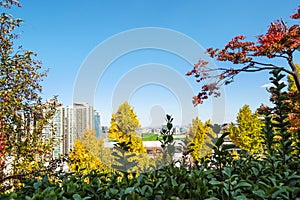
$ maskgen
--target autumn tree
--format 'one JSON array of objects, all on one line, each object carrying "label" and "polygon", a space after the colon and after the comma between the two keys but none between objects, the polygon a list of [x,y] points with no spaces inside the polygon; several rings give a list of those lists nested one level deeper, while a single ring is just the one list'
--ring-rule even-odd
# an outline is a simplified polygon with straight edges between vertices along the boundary
[{"label": "autumn tree", "polygon": [[252,113],[251,109],[250,109],[249,105],[244,105],[239,111],[237,117],[237,123],[236,125],[232,123],[228,126],[229,137],[234,144],[238,147],[242,149],[246,150],[252,153],[258,153],[262,151],[263,149],[262,145],[263,139],[262,133],[263,121],[258,117],[260,116],[256,113]]},{"label": "autumn tree", "polygon": [[[53,146],[53,142],[51,138],[46,139],[43,133],[43,129],[55,112],[56,105],[54,100],[43,104],[41,96],[42,88],[40,83],[46,75],[46,71],[42,71],[42,63],[38,61],[34,52],[23,49],[23,47],[15,47],[15,41],[19,36],[14,32],[21,25],[22,20],[14,17],[10,14],[3,12],[0,17],[0,58],[1,62],[0,75],[0,157],[0,161],[2,165],[0,168],[2,175],[0,178],[0,184],[7,180],[12,180],[32,174],[31,172],[47,170],[45,163],[51,159],[52,150]],[[9,8],[14,5],[21,6],[19,2],[15,0],[0,0],[0,7]],[[3,170],[7,170],[6,171],[3,177]]]},{"label": "autumn tree", "polygon": [[115,140],[120,143],[124,142],[130,146],[129,151],[132,152],[141,153],[145,153],[146,151],[143,145],[141,137],[137,136],[136,129],[141,126],[140,125],[137,116],[134,111],[134,109],[130,106],[128,102],[127,101],[122,104],[119,107],[117,112],[113,114],[111,119],[110,126],[108,132],[108,137],[111,139]]},{"label": "autumn tree", "polygon": [[99,157],[95,156],[92,152],[88,150],[81,140],[77,139],[76,139],[74,143],[74,145],[73,149],[69,154],[69,160],[68,164],[70,172],[79,172],[85,174],[86,174],[93,170],[103,170],[104,166]]},{"label": "autumn tree", "polygon": [[109,148],[105,148],[104,144],[104,140],[102,137],[101,139],[96,137],[95,135],[95,131],[93,130],[89,130],[85,131],[80,139],[81,142],[85,147],[92,155],[93,156],[100,159],[100,160],[106,167],[110,167],[112,163],[111,160],[111,153]]},{"label": "autumn tree", "polygon": [[209,120],[204,123],[197,117],[196,118],[192,120],[192,123],[189,129],[189,133],[188,140],[190,143],[188,144],[188,148],[191,152],[192,155],[195,160],[199,161],[201,157],[202,157],[208,154],[212,151],[209,144],[212,144],[212,140],[216,135],[213,130],[211,126],[211,121]]},{"label": "autumn tree", "polygon": [[[210,56],[218,61],[225,62],[230,62],[237,67],[227,68],[219,67],[215,69],[208,66],[205,60],[201,59],[195,64],[192,70],[186,74],[190,76],[193,75],[196,79],[197,82],[204,83],[200,92],[193,98],[193,102],[195,105],[200,104],[211,95],[215,96],[219,96],[220,94],[218,90],[222,85],[226,85],[232,83],[235,77],[242,72],[257,72],[266,70],[271,71],[275,69],[281,69],[293,79],[298,92],[300,91],[300,78],[299,71],[295,63],[294,53],[299,50],[300,44],[300,28],[298,24],[296,24],[289,26],[282,20],[278,20],[271,23],[266,33],[261,35],[257,36],[257,41],[245,41],[246,37],[242,35],[234,37],[223,49],[214,48],[210,48],[206,51]],[[300,19],[300,6],[296,13],[290,16],[294,20]],[[282,59],[286,61],[286,65],[278,65],[277,59]],[[265,61],[261,59],[262,57],[269,58]]]}]

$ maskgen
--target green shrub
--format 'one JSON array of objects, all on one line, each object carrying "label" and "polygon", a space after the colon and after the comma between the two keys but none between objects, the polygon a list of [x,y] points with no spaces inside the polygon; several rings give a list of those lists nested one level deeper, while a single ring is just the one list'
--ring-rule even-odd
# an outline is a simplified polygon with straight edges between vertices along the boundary
[{"label": "green shrub", "polygon": [[[76,200],[85,199],[115,199],[138,200],[193,199],[201,200],[202,199],[212,200],[219,199],[234,199],[238,200],[249,199],[300,199],[300,163],[299,154],[295,154],[294,150],[299,148],[299,136],[291,134],[286,127],[288,123],[287,108],[285,104],[286,93],[282,89],[286,86],[280,81],[283,77],[279,71],[273,71],[271,81],[275,86],[270,89],[272,96],[271,100],[274,104],[274,108],[269,108],[264,110],[265,120],[265,125],[263,129],[264,141],[264,150],[262,155],[249,154],[246,150],[241,152],[238,159],[234,159],[228,150],[231,146],[222,145],[228,133],[224,133],[221,137],[217,139],[212,147],[214,151],[213,155],[202,158],[200,162],[196,163],[190,168],[183,163],[178,167],[173,163],[159,169],[138,174],[118,171],[101,173],[96,171],[92,171],[86,175],[74,174],[66,174],[56,177],[40,176],[35,179],[24,181],[24,188],[0,195],[0,199],[47,199],[51,200],[62,199],[72,199]],[[167,141],[172,142],[172,134],[166,131],[163,143],[167,147]],[[171,130],[172,126],[169,123],[168,128]],[[279,136],[280,140],[276,140]]]}]

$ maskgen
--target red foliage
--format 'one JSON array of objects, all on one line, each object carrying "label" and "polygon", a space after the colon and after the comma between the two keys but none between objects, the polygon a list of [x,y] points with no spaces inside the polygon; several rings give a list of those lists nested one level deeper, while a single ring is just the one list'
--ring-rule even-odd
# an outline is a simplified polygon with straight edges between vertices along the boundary
[{"label": "red foliage", "polygon": [[266,56],[270,58],[276,57],[276,55],[281,55],[286,54],[290,51],[292,52],[300,46],[300,30],[299,25],[294,25],[290,27],[287,27],[285,23],[281,20],[279,20],[274,22],[270,25],[267,33],[263,35],[258,36],[258,41],[257,50],[254,54],[254,56]]},{"label": "red foliage", "polygon": [[288,92],[288,98],[287,102],[289,106],[289,112],[288,114],[290,122],[291,123],[288,128],[289,128],[289,130],[295,133],[299,133],[300,129],[300,97],[299,92]]},{"label": "red foliage", "polygon": [[[4,134],[0,133],[0,168],[3,169],[4,165],[5,165],[5,161],[4,156],[6,152],[6,149],[5,144],[6,146],[5,138]],[[2,173],[2,169],[1,171],[0,169],[0,174]]]},{"label": "red foliage", "polygon": [[299,19],[300,17],[300,7],[298,7],[297,12],[297,13],[291,15],[290,18],[295,19]]},{"label": "red foliage", "polygon": [[[246,37],[242,35],[235,37],[228,42],[223,49],[218,49],[208,48],[206,52],[213,58],[219,61],[229,62],[242,65],[241,67],[236,69],[230,68],[218,68],[216,69],[208,67],[208,62],[201,59],[194,65],[193,69],[185,74],[189,76],[193,75],[196,79],[197,82],[209,81],[210,83],[205,83],[198,95],[193,98],[194,105],[202,103],[204,99],[211,95],[217,96],[220,95],[218,91],[221,85],[226,85],[232,83],[235,76],[241,72],[255,72],[265,70],[271,70],[279,67],[273,64],[257,62],[255,58],[263,56],[269,58],[279,57],[287,59],[291,67],[293,52],[300,48],[300,27],[296,24],[289,27],[282,20],[278,20],[270,24],[266,33],[258,36],[256,42],[250,41],[245,41]],[[300,19],[300,6],[297,13],[292,15],[291,18],[296,19]]]}]

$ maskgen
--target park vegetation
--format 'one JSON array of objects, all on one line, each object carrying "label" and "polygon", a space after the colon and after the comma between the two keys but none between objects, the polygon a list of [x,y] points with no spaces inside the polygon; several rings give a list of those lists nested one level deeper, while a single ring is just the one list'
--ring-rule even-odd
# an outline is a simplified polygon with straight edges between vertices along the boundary
[{"label": "park vegetation", "polygon": [[[109,131],[109,137],[117,142],[112,152],[104,148],[104,140],[97,139],[92,131],[87,131],[75,141],[75,147],[68,156],[61,159],[68,164],[69,170],[61,170],[62,163],[52,160],[51,153],[54,143],[52,138],[45,138],[43,131],[46,126],[51,127],[51,119],[55,112],[56,99],[44,103],[41,98],[41,82],[46,73],[40,71],[42,66],[33,53],[22,48],[14,49],[15,30],[23,21],[3,12],[0,18],[0,54],[1,58],[0,79],[0,195],[0,199],[23,199],[30,200],[47,199],[51,200],[62,199],[84,200],[91,199],[145,199],[161,200],[168,199],[205,199],[209,200],[228,199],[300,199],[300,130],[299,126],[300,116],[299,98],[300,82],[298,67],[294,62],[293,54],[299,50],[300,38],[300,27],[296,24],[288,27],[282,19],[271,24],[266,34],[259,36],[257,42],[244,42],[245,36],[237,36],[222,49],[207,49],[210,55],[220,61],[228,61],[243,67],[236,69],[219,68],[222,72],[216,77],[217,81],[203,86],[201,91],[194,99],[194,104],[199,104],[210,95],[218,95],[219,84],[229,84],[238,73],[269,70],[271,87],[269,89],[271,106],[263,105],[254,112],[246,105],[241,108],[237,117],[237,122],[223,127],[213,126],[210,121],[203,122],[198,117],[192,121],[184,155],[190,154],[195,158],[192,163],[171,160],[174,153],[174,133],[173,118],[166,114],[166,125],[163,126],[160,139],[163,159],[152,163],[147,159],[141,138],[137,135],[136,130],[140,125],[134,110],[128,102],[124,102],[112,116]],[[201,60],[188,75],[194,75],[200,82],[209,78],[205,61]],[[259,56],[271,60],[276,57],[288,61],[287,68],[278,66],[273,63],[264,63],[254,60]],[[0,7],[22,6],[15,0],[0,0]],[[291,17],[295,19],[300,19],[300,7]],[[224,145],[226,137],[230,137],[234,144]],[[232,154],[232,149],[238,147],[240,150],[237,156]],[[288,85],[283,82],[289,74]],[[111,160],[110,164],[104,160]]]}]

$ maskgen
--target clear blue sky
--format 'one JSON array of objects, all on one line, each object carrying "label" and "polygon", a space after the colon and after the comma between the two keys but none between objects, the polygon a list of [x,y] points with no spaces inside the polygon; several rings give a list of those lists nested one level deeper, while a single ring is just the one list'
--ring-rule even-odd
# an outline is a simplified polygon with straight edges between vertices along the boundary
[{"label": "clear blue sky", "polygon": [[[147,27],[160,27],[177,31],[190,37],[205,48],[212,47],[223,47],[234,35],[245,35],[253,39],[258,35],[264,33],[270,22],[281,17],[289,22],[288,16],[295,11],[299,4],[295,1],[272,0],[258,1],[260,0],[248,1],[233,0],[227,1],[207,1],[191,0],[187,1],[163,0],[136,0],[126,1],[120,0],[92,1],[66,0],[61,1],[55,0],[49,1],[21,1],[23,7],[19,9],[15,8],[11,10],[14,16],[24,19],[20,41],[25,48],[37,52],[45,67],[50,69],[48,76],[43,83],[45,99],[57,94],[64,105],[71,105],[75,81],[81,65],[95,47],[114,35],[131,29]],[[113,109],[111,104],[115,89],[122,78],[127,75],[130,70],[135,69],[139,66],[151,63],[158,63],[173,69],[186,79],[196,93],[200,86],[196,84],[192,78],[183,76],[187,71],[191,69],[191,65],[184,60],[170,53],[157,50],[146,49],[125,54],[111,64],[105,73],[100,79],[95,96],[95,108],[102,114],[102,124],[108,125]],[[178,95],[166,85],[162,86],[156,83],[144,85],[133,91],[129,101],[134,107],[143,126],[153,125],[155,121],[162,122],[158,119],[151,119],[151,112],[166,113],[172,114],[177,124],[181,122],[181,118]],[[268,83],[268,74],[264,73],[240,75],[233,84],[225,88],[225,114],[223,122],[234,121],[238,110],[245,104],[249,104],[254,110],[262,103],[268,103],[269,94],[261,86]],[[199,115],[201,119],[206,120],[212,118],[212,104],[209,100],[203,105],[198,106]]]}]

